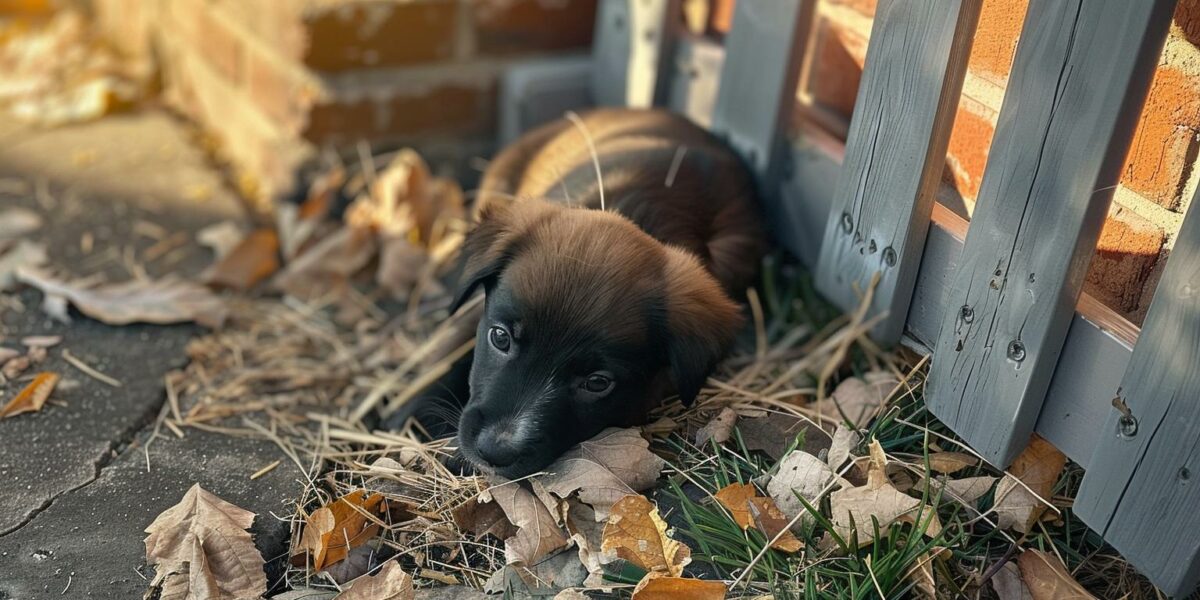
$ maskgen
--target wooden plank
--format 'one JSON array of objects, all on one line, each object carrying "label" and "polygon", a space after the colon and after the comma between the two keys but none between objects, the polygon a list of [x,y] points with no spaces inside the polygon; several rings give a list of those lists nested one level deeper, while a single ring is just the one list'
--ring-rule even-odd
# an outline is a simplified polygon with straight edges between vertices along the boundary
[{"label": "wooden plank", "polygon": [[723,45],[709,38],[687,34],[677,38],[674,63],[667,74],[669,79],[666,105],[673,111],[686,116],[694,122],[705,127],[711,126],[718,93],[725,52]]},{"label": "wooden plank", "polygon": [[1141,335],[1117,393],[1129,411],[1111,410],[1103,427],[1096,431],[1100,441],[1086,473],[1074,507],[1077,514],[1169,595],[1181,597],[1194,591],[1200,582],[1200,477],[1200,211],[1194,197],[1149,309]]},{"label": "wooden plank", "polygon": [[958,269],[953,278],[934,355],[926,400],[930,410],[992,463],[1003,468],[1027,445],[1036,423],[1069,326],[1171,18],[1174,0],[1034,0],[1029,6],[975,210]]},{"label": "wooden plank", "polygon": [[878,4],[847,143],[847,154],[825,230],[816,274],[818,289],[842,309],[852,309],[877,273],[881,274],[870,311],[870,315],[887,314],[871,334],[879,343],[894,344],[902,333],[934,200],[944,168],[946,150],[966,68],[967,59],[981,4],[980,0],[881,0]]},{"label": "wooden plank", "polygon": [[726,52],[711,129],[728,140],[739,151],[756,173],[765,196],[776,196],[784,158],[781,152],[788,119],[794,105],[800,63],[815,0],[772,0],[768,2],[737,2],[731,31],[725,41]]},{"label": "wooden plank", "polygon": [[[1137,327],[1084,293],[1078,304],[1035,431],[1065,453],[1073,461],[1088,469],[1101,427],[1111,408],[1110,402],[1129,360],[1138,332]],[[834,190],[826,183],[835,179],[844,158],[844,146],[810,124],[801,122],[797,139],[790,146],[792,178],[779,199],[768,203],[768,210],[780,216],[777,240],[812,268],[817,263],[813,241],[821,241]],[[903,343],[925,354],[936,340],[942,316],[948,308],[949,284],[957,268],[967,229],[967,222],[940,204],[935,204],[909,314]],[[944,186],[938,197],[952,196],[953,191]]]},{"label": "wooden plank", "polygon": [[666,75],[674,55],[674,42],[683,24],[678,0],[603,0],[599,6],[593,46],[593,70],[592,87],[597,105],[647,107],[665,104],[669,79]]}]

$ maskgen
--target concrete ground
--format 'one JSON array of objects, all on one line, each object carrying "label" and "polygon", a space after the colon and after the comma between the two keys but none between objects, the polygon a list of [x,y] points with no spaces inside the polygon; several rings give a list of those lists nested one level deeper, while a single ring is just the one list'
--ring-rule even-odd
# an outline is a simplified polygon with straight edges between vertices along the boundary
[{"label": "concrete ground", "polygon": [[[275,586],[287,545],[288,525],[271,515],[288,515],[301,489],[301,473],[269,442],[231,438],[189,429],[185,438],[159,437],[146,453],[143,446],[165,401],[163,375],[185,363],[185,344],[201,330],[194,326],[108,326],[77,314],[69,326],[51,320],[39,310],[40,293],[26,289],[17,295],[25,309],[0,308],[0,344],[14,348],[27,335],[62,335],[63,341],[39,368],[55,372],[74,383],[55,393],[42,412],[0,420],[0,600],[36,600],[46,598],[141,598],[154,571],[144,564],[144,530],[160,512],[176,503],[194,483],[258,515],[252,530],[268,565],[269,582]],[[53,130],[39,130],[0,120],[0,207],[21,206],[39,211],[46,223],[34,237],[48,244],[52,264],[82,276],[102,271],[114,281],[130,277],[120,257],[128,245],[139,255],[156,242],[144,232],[189,233],[219,221],[246,218],[239,202],[191,139],[185,126],[169,115],[151,110]],[[169,254],[143,265],[152,276],[173,272],[194,276],[212,260],[207,251],[189,243],[191,250]],[[123,383],[115,389],[82,373],[61,358],[63,349]],[[251,481],[248,475],[280,458],[284,462],[264,477]],[[80,246],[85,233],[94,240],[90,253]],[[464,597],[459,591],[445,590],[440,597]],[[16,389],[0,390],[0,399],[8,400]]]}]

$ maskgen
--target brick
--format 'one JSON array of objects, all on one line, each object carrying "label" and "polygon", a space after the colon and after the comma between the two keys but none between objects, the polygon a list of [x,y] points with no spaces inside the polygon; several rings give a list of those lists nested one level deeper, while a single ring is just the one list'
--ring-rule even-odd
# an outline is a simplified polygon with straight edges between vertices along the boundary
[{"label": "brick", "polygon": [[595,26],[597,0],[493,0],[486,2],[470,2],[477,51],[483,55],[575,49],[590,46]]},{"label": "brick", "polygon": [[1179,0],[1174,15],[1174,22],[1179,28],[1180,33],[1184,39],[1194,45],[1200,45],[1200,0]]},{"label": "brick", "polygon": [[1029,0],[984,0],[977,30],[972,47],[968,65],[971,72],[1001,85],[1005,83],[1008,77],[1028,6]]},{"label": "brick", "polygon": [[852,113],[865,60],[867,40],[851,30],[826,17],[818,22],[815,50],[808,86],[814,102],[827,108],[848,119]]},{"label": "brick", "polygon": [[304,59],[305,64],[319,71],[343,71],[353,69],[409,65],[451,59],[454,53],[458,25],[459,3],[448,0],[417,0],[404,3],[377,1],[361,1],[340,3],[311,9],[304,15],[304,26],[309,37]]},{"label": "brick", "polygon": [[721,35],[727,34],[731,30],[733,18],[737,0],[713,0],[709,16],[709,28],[710,32]]},{"label": "brick", "polygon": [[953,183],[957,191],[964,197],[972,200],[977,198],[995,130],[995,119],[988,109],[965,97],[961,101],[956,116],[948,147],[946,171],[944,179]]},{"label": "brick", "polygon": [[1169,210],[1178,210],[1181,205],[1183,191],[1197,153],[1197,136],[1200,132],[1200,84],[1195,77],[1171,66],[1163,66],[1157,71],[1131,145],[1122,180],[1124,185]]},{"label": "brick", "polygon": [[448,82],[443,84],[414,86],[409,90],[394,87],[383,94],[364,93],[357,101],[324,101],[313,107],[305,137],[314,144],[344,144],[363,139],[404,139],[423,134],[456,135],[494,134],[495,121],[496,87],[494,82],[483,84]]},{"label": "brick", "polygon": [[877,8],[878,0],[826,0],[828,4],[843,6],[850,8],[868,17],[873,17]]},{"label": "brick", "polygon": [[1127,315],[1138,311],[1142,304],[1144,287],[1151,272],[1158,260],[1166,237],[1163,229],[1122,205],[1114,204],[1102,232],[1086,278],[1085,291],[1101,300],[1105,304]]}]

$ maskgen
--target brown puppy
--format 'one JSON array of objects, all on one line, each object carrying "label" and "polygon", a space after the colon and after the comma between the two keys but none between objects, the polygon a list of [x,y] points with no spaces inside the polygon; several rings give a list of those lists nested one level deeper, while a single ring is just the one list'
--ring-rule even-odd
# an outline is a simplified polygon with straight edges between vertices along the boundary
[{"label": "brown puppy", "polygon": [[480,468],[512,478],[542,469],[568,448],[611,426],[641,422],[650,408],[672,389],[689,405],[712,369],[728,350],[743,319],[733,297],[741,296],[755,275],[766,244],[751,177],[737,156],[716,138],[682,118],[663,111],[608,109],[552,123],[527,134],[493,160],[481,184],[479,223],[464,242],[465,266],[454,309],[481,287],[487,291],[470,374],[470,396],[458,424],[461,452]]}]

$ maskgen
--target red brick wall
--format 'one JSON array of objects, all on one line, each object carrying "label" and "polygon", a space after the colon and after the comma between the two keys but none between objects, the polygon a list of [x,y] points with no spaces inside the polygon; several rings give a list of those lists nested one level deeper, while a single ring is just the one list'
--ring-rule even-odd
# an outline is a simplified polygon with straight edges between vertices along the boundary
[{"label": "red brick wall", "polygon": [[[1113,207],[1103,232],[1087,280],[1086,290],[1137,323],[1144,316],[1165,257],[1194,187],[1200,128],[1200,0],[1180,0],[1175,19],[1134,138]],[[970,209],[978,192],[1004,91],[1029,0],[985,0],[970,58],[968,74],[948,150],[945,180],[961,194]],[[801,102],[816,110],[849,121],[861,73],[876,0],[820,0],[815,19],[808,77],[800,91]],[[735,0],[715,0],[729,5]]]},{"label": "red brick wall", "polygon": [[361,140],[380,145],[413,144],[453,150],[449,159],[464,162],[472,155],[483,154],[494,136],[498,76],[509,63],[553,53],[586,51],[590,46],[598,0],[128,0],[93,0],[98,21],[125,50],[159,55],[168,100],[215,135],[226,158],[257,179],[257,186],[267,198],[287,192],[297,165],[312,157],[320,147],[347,148]]}]

